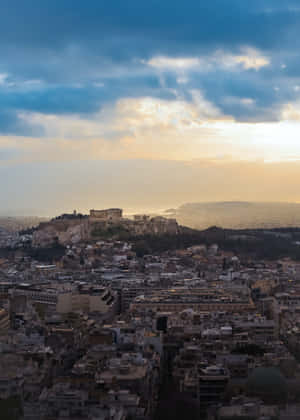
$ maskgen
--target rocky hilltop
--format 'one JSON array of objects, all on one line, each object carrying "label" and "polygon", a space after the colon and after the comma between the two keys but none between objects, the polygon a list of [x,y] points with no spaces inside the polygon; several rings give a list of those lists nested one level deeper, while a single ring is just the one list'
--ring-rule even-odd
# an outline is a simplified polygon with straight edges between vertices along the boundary
[{"label": "rocky hilltop", "polygon": [[121,209],[109,209],[107,210],[91,210],[89,216],[73,214],[66,214],[51,220],[51,221],[40,224],[33,234],[32,245],[35,247],[48,247],[57,244],[63,245],[74,244],[83,241],[89,241],[105,239],[125,239],[133,236],[148,235],[178,234],[180,229],[177,223],[176,219],[171,219],[159,216],[152,217],[145,215],[137,215],[132,219],[124,218]]},{"label": "rocky hilltop", "polygon": [[81,219],[71,220],[57,220],[55,219],[48,222],[40,224],[35,232],[33,233],[32,244],[35,247],[47,247],[51,246],[56,243],[58,243],[62,245],[66,245],[70,243],[77,243],[84,240],[87,240],[89,236],[89,228],[87,219],[79,220]]}]

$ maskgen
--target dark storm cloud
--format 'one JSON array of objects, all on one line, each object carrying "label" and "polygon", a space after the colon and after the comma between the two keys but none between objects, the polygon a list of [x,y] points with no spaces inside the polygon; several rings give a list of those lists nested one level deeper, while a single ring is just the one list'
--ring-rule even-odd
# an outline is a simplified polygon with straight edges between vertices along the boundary
[{"label": "dark storm cloud", "polygon": [[[0,117],[0,133],[27,134],[26,127],[19,122],[18,115],[19,111],[28,111],[57,114],[64,113],[94,113],[103,103],[115,101],[122,97],[149,96],[172,98],[172,89],[185,98],[189,98],[189,89],[201,89],[207,99],[219,107],[223,112],[241,120],[277,120],[281,104],[297,98],[296,85],[300,83],[299,56],[297,45],[300,33],[300,11],[296,1],[258,0],[246,1],[238,0],[190,1],[168,0],[163,1],[115,0],[108,2],[92,0],[85,2],[78,0],[46,0],[8,1],[1,0],[0,5],[0,72],[17,81],[40,80],[42,85],[33,87],[7,86],[0,82],[0,106],[3,111]],[[191,72],[188,83],[180,87],[175,74],[166,71],[161,81],[157,70],[146,65],[147,61],[154,56],[189,57],[206,56],[220,50],[233,54],[240,54],[243,46],[254,47],[269,57],[270,65],[258,70],[241,68],[232,75],[232,70],[221,66],[205,71]],[[253,99],[252,106],[240,105],[238,101],[244,98]]]},{"label": "dark storm cloud", "polygon": [[237,45],[241,43],[253,43],[261,47],[272,47],[285,38],[286,32],[299,23],[299,11],[294,9],[295,2],[286,1],[283,8],[282,3],[272,0],[253,0],[249,2],[234,0],[197,1],[167,0],[163,2],[156,0],[144,2],[137,0],[128,1],[114,0],[107,2],[92,0],[85,2],[78,0],[30,0],[23,2],[13,0],[9,2],[2,1],[0,23],[1,45],[13,45],[20,44],[26,48],[58,49],[73,43],[86,43],[111,54],[111,48],[107,52],[105,47],[118,38],[128,38],[129,51],[118,51],[116,58],[131,55],[131,51],[139,49],[144,40],[148,41],[143,49],[151,54],[157,50],[175,49],[185,47],[186,52],[196,45],[202,48],[224,45]]}]

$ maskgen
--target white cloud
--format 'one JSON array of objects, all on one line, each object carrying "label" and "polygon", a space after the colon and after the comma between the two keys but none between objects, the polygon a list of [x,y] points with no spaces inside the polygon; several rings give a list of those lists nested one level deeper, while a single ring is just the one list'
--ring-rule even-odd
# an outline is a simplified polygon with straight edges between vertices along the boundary
[{"label": "white cloud", "polygon": [[43,81],[42,80],[36,79],[21,80],[15,79],[10,75],[6,73],[0,73],[0,86],[2,86],[5,88],[11,89],[15,89],[21,91],[29,91],[38,90],[47,85]]},{"label": "white cloud", "polygon": [[191,103],[181,100],[165,100],[151,97],[131,98],[120,99],[112,108],[105,107],[88,119],[78,115],[69,116],[63,115],[48,115],[37,113],[20,113],[19,118],[32,127],[43,128],[46,138],[37,139],[34,143],[25,142],[24,151],[34,159],[66,160],[75,159],[121,159],[125,158],[166,159],[182,160],[208,153],[219,153],[216,141],[214,122],[223,118],[221,111],[203,97],[202,93],[196,89],[190,92],[193,98]]},{"label": "white cloud", "polygon": [[[157,159],[178,160],[205,159],[213,156],[230,155],[235,159],[247,159],[284,160],[293,155],[300,156],[300,145],[298,138],[300,123],[300,104],[287,104],[282,108],[281,121],[266,123],[240,123],[230,116],[225,115],[198,90],[190,90],[192,101],[188,102],[182,99],[168,100],[150,97],[130,98],[123,98],[113,106],[103,108],[88,119],[78,115],[46,115],[38,113],[23,113],[18,116],[33,128],[37,127],[45,130],[46,138],[34,139],[22,139],[8,140],[0,137],[0,148],[8,145],[21,151],[27,159],[37,160],[130,159]],[[242,106],[252,106],[253,98],[230,98],[226,101],[234,101]]]},{"label": "white cloud", "polygon": [[259,51],[253,48],[244,48],[241,55],[234,55],[224,54],[224,64],[229,66],[240,65],[246,70],[253,69],[258,70],[263,67],[270,65],[270,60]]},{"label": "white cloud", "polygon": [[167,100],[150,97],[132,98],[125,98],[118,101],[114,107],[105,107],[88,119],[77,115],[65,116],[36,113],[20,112],[18,117],[28,124],[32,126],[42,127],[45,132],[47,137],[54,137],[74,139],[108,137],[112,131],[119,137],[125,132],[136,133],[142,136],[142,130],[151,129],[170,129],[179,130],[201,124],[205,121],[222,117],[220,110],[203,97],[201,91],[195,89],[190,91],[194,102],[190,103],[180,99],[172,100]]},{"label": "white cloud", "polygon": [[147,63],[148,65],[155,68],[165,70],[184,70],[198,67],[201,63],[201,59],[193,57],[186,58],[182,57],[182,58],[178,57],[178,58],[162,56],[157,56],[150,59]]},{"label": "white cloud", "polygon": [[178,77],[177,78],[176,80],[178,84],[187,84],[189,80],[190,79],[186,76],[183,75]]},{"label": "white cloud", "polygon": [[187,71],[208,71],[221,66],[222,68],[229,69],[233,71],[242,68],[248,70],[252,69],[257,70],[270,64],[270,59],[257,49],[249,47],[241,48],[240,54],[233,54],[220,50],[216,51],[209,55],[198,57],[179,57],[157,56],[153,57],[149,60],[143,63],[158,70],[165,71],[174,71],[181,74],[181,78]]},{"label": "white cloud", "polygon": [[284,105],[282,109],[281,115],[283,120],[288,121],[295,121],[299,122],[300,120],[300,103],[298,102],[295,103],[289,103]]},{"label": "white cloud", "polygon": [[251,98],[242,98],[230,96],[228,96],[223,99],[223,103],[225,104],[234,105],[240,105],[244,106],[249,107],[253,106],[255,104],[255,100]]},{"label": "white cloud", "polygon": [[243,105],[247,106],[251,106],[255,104],[255,100],[251,98],[241,98],[240,103]]},{"label": "white cloud", "polygon": [[191,89],[190,92],[198,114],[200,119],[213,119],[224,118],[224,117],[219,109],[211,102],[204,98],[204,97],[201,91],[196,89]]},{"label": "white cloud", "polygon": [[96,87],[104,87],[104,83],[102,82],[96,82],[92,84]]},{"label": "white cloud", "polygon": [[0,85],[4,85],[8,76],[8,75],[4,73],[0,73]]}]

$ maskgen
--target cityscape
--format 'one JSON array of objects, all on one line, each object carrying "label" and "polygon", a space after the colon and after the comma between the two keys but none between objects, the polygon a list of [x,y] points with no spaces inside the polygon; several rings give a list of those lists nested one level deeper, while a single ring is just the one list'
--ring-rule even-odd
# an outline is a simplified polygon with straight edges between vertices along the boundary
[{"label": "cityscape", "polygon": [[176,220],[160,216],[136,215],[124,218],[122,208],[91,210],[87,215],[73,211],[16,232],[2,229],[0,253],[0,419],[48,420],[52,419],[77,420],[179,419],[188,413],[190,419],[274,419],[295,420],[300,410],[300,257],[276,256],[257,258],[253,253],[261,241],[272,250],[276,241],[287,244],[300,236],[300,228],[239,231],[214,227],[201,231],[179,225]]},{"label": "cityscape", "polygon": [[300,48],[300,0],[0,0],[0,420],[300,420]]}]

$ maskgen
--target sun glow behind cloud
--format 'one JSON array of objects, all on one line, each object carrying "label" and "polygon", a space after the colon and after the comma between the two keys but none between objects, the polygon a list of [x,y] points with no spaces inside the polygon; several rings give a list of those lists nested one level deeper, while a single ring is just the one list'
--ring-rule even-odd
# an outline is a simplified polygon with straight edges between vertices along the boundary
[{"label": "sun glow behind cloud", "polygon": [[[300,158],[300,144],[298,140],[300,111],[296,104],[288,104],[283,107],[281,121],[257,123],[244,123],[236,121],[232,116],[223,114],[218,108],[205,99],[200,90],[192,90],[192,102],[181,100],[165,100],[148,97],[120,99],[114,107],[104,107],[89,118],[84,118],[78,115],[64,116],[28,112],[19,114],[19,118],[30,127],[44,130],[45,137],[35,139],[7,136],[0,137],[0,148],[8,147],[20,151],[15,159],[30,161],[49,160],[49,161],[77,159],[134,159],[181,160],[186,161],[195,159],[228,157],[232,160],[250,160],[281,161]],[[251,106],[251,101],[245,99],[245,106]]]}]

